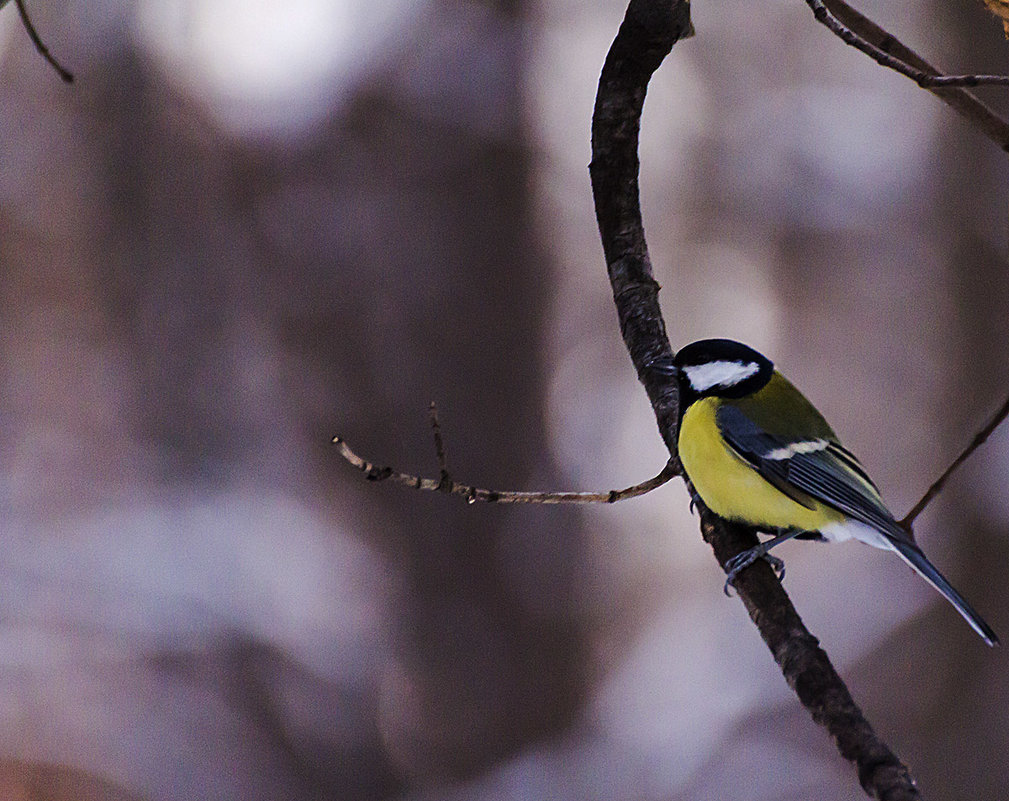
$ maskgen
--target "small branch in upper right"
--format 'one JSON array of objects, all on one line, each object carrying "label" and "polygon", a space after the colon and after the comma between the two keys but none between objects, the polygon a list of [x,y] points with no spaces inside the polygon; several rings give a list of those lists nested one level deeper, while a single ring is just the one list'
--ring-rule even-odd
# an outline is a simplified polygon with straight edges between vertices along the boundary
[{"label": "small branch in upper right", "polygon": [[[822,0],[832,15],[861,38],[897,59],[926,74],[939,75],[940,71],[890,33],[842,0]],[[964,87],[932,86],[926,89],[960,114],[973,126],[994,142],[1002,149],[1009,152],[1009,123]]]},{"label": "small branch in upper right", "polygon": [[1009,86],[1009,75],[996,75],[974,74],[951,75],[937,74],[917,68],[863,38],[842,22],[828,9],[823,0],[806,0],[816,19],[846,43],[869,56],[882,66],[892,69],[914,81],[923,88],[953,87],[973,87],[983,85],[996,85]]}]

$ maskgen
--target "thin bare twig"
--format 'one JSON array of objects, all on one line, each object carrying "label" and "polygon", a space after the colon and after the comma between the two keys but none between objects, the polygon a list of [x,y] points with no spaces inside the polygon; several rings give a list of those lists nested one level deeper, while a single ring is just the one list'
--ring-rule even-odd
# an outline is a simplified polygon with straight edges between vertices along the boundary
[{"label": "thin bare twig", "polygon": [[[678,473],[668,462],[660,473],[644,482],[624,489],[599,492],[546,492],[489,490],[458,483],[451,479],[444,467],[438,480],[400,472],[390,467],[376,465],[356,454],[342,438],[336,436],[332,440],[345,460],[366,475],[369,481],[388,481],[421,490],[439,492],[462,497],[468,502],[551,504],[565,504],[612,503],[646,494],[666,483]],[[439,461],[443,464],[443,454]]]},{"label": "thin bare twig", "polygon": [[[824,4],[840,21],[865,40],[894,57],[926,73],[937,75],[941,72],[913,50],[905,45],[887,31],[854,9],[843,0],[824,0]],[[1009,152],[1009,123],[997,115],[992,109],[964,87],[925,87],[953,109],[1005,151]]]},{"label": "thin bare twig", "polygon": [[832,14],[825,4],[823,0],[806,0],[816,19],[823,24],[846,43],[874,59],[880,65],[894,70],[913,80],[922,88],[937,87],[957,87],[987,85],[1009,85],[1009,75],[981,75],[977,74],[943,75],[917,68],[861,37]]},{"label": "thin bare twig", "polygon": [[[74,79],[73,74],[61,65],[51,53],[42,40],[35,28],[24,4],[24,0],[14,0],[23,24],[36,49],[57,73],[64,82],[72,83]],[[4,3],[0,3],[1,9]]]},{"label": "thin bare twig", "polygon": [[979,431],[968,445],[953,461],[940,477],[931,485],[923,496],[900,522],[902,526],[909,529],[915,519],[942,489],[946,482],[958,467],[963,464],[975,450],[983,444],[994,431],[1009,415],[1009,397],[1003,404],[988,423]]}]

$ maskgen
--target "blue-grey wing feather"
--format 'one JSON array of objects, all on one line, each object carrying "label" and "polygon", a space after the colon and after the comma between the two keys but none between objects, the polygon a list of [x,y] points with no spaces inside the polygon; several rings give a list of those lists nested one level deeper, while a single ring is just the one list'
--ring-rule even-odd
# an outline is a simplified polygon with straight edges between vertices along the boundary
[{"label": "blue-grey wing feather", "polygon": [[744,411],[730,404],[724,404],[716,412],[716,421],[723,436],[730,446],[772,484],[798,502],[810,508],[809,498],[815,499],[888,535],[907,541],[908,536],[896,523],[892,515],[879,498],[874,486],[855,457],[838,443],[831,441],[822,449],[806,453],[794,453],[787,458],[770,458],[770,454],[796,444],[801,440],[767,432],[747,416]]}]

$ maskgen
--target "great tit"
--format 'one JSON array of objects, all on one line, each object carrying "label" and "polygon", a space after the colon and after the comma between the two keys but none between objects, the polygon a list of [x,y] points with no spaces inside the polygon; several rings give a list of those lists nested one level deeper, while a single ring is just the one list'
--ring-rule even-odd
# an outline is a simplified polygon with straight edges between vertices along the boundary
[{"label": "great tit", "polygon": [[729,561],[727,587],[741,571],[758,559],[766,558],[781,571],[784,565],[767,551],[791,537],[833,542],[854,539],[895,553],[940,592],[990,646],[998,643],[997,635],[927,559],[908,530],[898,524],[858,460],[844,447],[818,410],[762,355],[746,345],[728,339],[706,339],[682,348],[674,358],[650,363],[654,370],[676,376],[680,394],[679,457],[691,485],[709,509],[720,516],[777,535]]}]

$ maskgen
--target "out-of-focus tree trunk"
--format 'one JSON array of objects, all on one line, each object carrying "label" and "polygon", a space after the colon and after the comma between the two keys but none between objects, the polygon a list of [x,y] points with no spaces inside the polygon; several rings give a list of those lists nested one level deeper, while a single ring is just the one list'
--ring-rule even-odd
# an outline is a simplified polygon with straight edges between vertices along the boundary
[{"label": "out-of-focus tree trunk", "polygon": [[[572,581],[579,560],[578,513],[480,508],[361,482],[327,444],[337,431],[375,456],[420,469],[435,462],[425,412],[431,399],[440,405],[450,464],[456,475],[497,487],[552,482],[542,417],[545,366],[539,345],[553,275],[532,217],[522,75],[525,42],[522,5],[507,3],[429,3],[393,53],[309,134],[252,141],[234,139],[174,81],[165,80],[122,25],[100,53],[77,63],[73,89],[39,88],[29,53],[8,57],[2,89],[7,171],[0,205],[3,337],[0,370],[5,527],[23,535],[5,545],[8,570],[22,576],[27,550],[39,555],[37,583],[50,592],[49,611],[35,619],[8,598],[15,651],[38,625],[58,644],[67,627],[81,658],[48,680],[41,665],[4,681],[12,695],[36,698],[25,708],[39,731],[14,750],[22,759],[73,763],[153,798],[184,797],[186,782],[172,783],[171,770],[198,779],[227,769],[218,797],[385,797],[402,788],[472,773],[569,722],[584,692],[581,634],[572,604]],[[165,593],[182,608],[157,623],[136,612],[137,641],[122,646],[116,621],[98,601],[108,577],[76,575],[73,564],[52,564],[83,541],[96,563],[123,566],[141,609]],[[295,590],[305,560],[336,565],[322,598],[303,588],[304,619],[293,606],[294,631],[277,623],[281,599],[254,591],[262,577],[225,574],[255,548],[267,548],[262,568]],[[85,749],[74,699],[54,699],[58,687],[100,672],[108,682],[95,689],[96,722]],[[207,731],[185,697],[162,719],[145,696],[172,697],[173,687],[215,698],[221,730]],[[166,549],[148,552],[154,518],[203,515],[207,544],[165,531]],[[307,509],[323,522],[309,533],[282,508],[270,515],[271,497]],[[251,532],[227,517],[256,498],[267,499],[266,511],[250,511]],[[146,730],[123,770],[118,755],[134,725]],[[221,581],[183,586],[192,561]],[[94,21],[83,11],[72,19],[83,38]],[[95,653],[112,642],[119,656],[107,665]],[[249,586],[251,608],[227,587]],[[89,643],[78,641],[78,627],[95,632]]]}]

